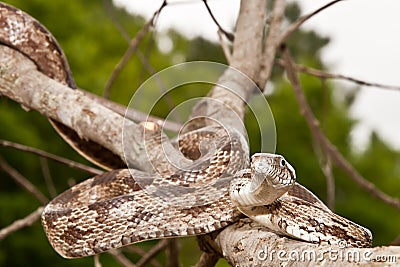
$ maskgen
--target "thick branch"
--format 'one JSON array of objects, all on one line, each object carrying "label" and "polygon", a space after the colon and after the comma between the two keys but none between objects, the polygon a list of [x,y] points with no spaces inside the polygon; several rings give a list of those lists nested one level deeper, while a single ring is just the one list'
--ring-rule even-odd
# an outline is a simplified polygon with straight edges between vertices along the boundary
[{"label": "thick branch", "polygon": [[[93,141],[103,146],[122,158],[126,158],[132,165],[140,169],[151,169],[145,150],[143,135],[143,127],[128,120],[124,120],[124,117],[110,110],[88,97],[78,90],[73,90],[47,77],[37,70],[35,65],[31,61],[21,54],[14,50],[4,46],[0,46],[0,94],[10,98],[19,103],[28,110],[33,109],[45,116],[60,122],[73,129],[82,137]],[[125,129],[125,137],[129,139],[130,149],[129,154],[125,155],[125,151],[122,143],[122,134]]]},{"label": "thick branch", "polygon": [[282,22],[285,14],[286,0],[277,0],[274,2],[274,6],[270,16],[269,27],[265,43],[261,65],[261,70],[259,79],[257,83],[262,89],[265,88],[265,84],[269,81],[273,66],[274,66],[274,61],[276,54],[278,48],[280,44],[280,38],[281,34]]},{"label": "thick branch", "polygon": [[[165,120],[159,117],[154,116],[141,111],[130,108],[107,99],[84,90],[78,89],[86,96],[98,103],[122,116],[126,117],[125,118],[135,122],[149,121],[154,122],[160,125],[163,125],[163,128],[170,131],[177,132],[181,129],[182,125],[176,122],[172,121]],[[156,73],[153,70],[152,74]]]},{"label": "thick branch", "polygon": [[[238,119],[243,120],[245,112],[245,103],[249,98],[251,93],[255,86],[252,80],[255,80],[259,73],[260,67],[260,60],[262,48],[262,40],[265,18],[266,2],[261,0],[255,1],[242,1],[238,18],[233,46],[233,52],[229,65],[235,69],[227,69],[218,81],[218,85],[216,85],[208,96],[227,105],[227,109],[221,109],[221,106],[213,102],[204,99],[197,104],[193,110],[192,116],[205,116],[216,120],[226,125],[240,129],[238,125]],[[226,90],[224,87],[231,89],[233,91]]]},{"label": "thick branch", "polygon": [[237,223],[226,228],[214,239],[214,246],[219,254],[224,255],[225,259],[233,266],[280,266],[284,263],[285,266],[376,266],[382,266],[382,263],[378,261],[381,256],[387,256],[394,264],[399,261],[400,247],[391,246],[387,247],[363,248],[344,248],[334,247],[330,245],[318,245],[278,236],[272,233],[266,228],[248,219],[243,219]]}]

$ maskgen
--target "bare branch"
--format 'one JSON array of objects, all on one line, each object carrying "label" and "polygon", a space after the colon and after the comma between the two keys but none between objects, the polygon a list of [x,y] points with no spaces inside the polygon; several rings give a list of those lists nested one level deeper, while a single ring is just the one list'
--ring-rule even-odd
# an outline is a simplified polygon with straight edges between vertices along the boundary
[{"label": "bare branch", "polygon": [[376,261],[383,255],[394,257],[395,263],[400,252],[400,247],[391,246],[387,247],[363,248],[345,248],[335,247],[331,245],[322,245],[309,243],[279,236],[271,232],[266,228],[248,219],[243,219],[237,223],[227,227],[214,238],[214,247],[220,255],[224,255],[225,259],[233,266],[279,266],[283,264],[287,266],[382,266],[382,262]]},{"label": "bare branch", "polygon": [[[266,1],[259,0],[257,1],[241,1],[239,16],[237,21],[235,37],[233,45],[233,52],[230,63],[230,66],[246,75],[240,75],[236,70],[228,69],[223,73],[217,82],[219,86],[215,86],[208,96],[217,100],[221,103],[227,105],[230,110],[229,112],[213,102],[206,99],[199,101],[192,111],[192,116],[203,116],[214,119],[224,124],[239,129],[237,125],[237,116],[243,120],[245,112],[245,105],[244,101],[248,100],[255,86],[249,79],[254,80],[258,77],[261,64],[260,62],[262,47],[262,40],[265,18]],[[224,87],[231,88],[234,92],[231,92]]]},{"label": "bare branch", "polygon": [[[360,79],[345,75],[339,74],[330,73],[320,70],[308,67],[304,65],[299,64],[295,64],[294,66],[296,71],[312,75],[318,77],[322,79],[334,79],[345,80],[356,83],[357,84],[362,86],[375,87],[376,87],[389,90],[400,91],[400,86],[388,85],[373,82],[365,81]],[[283,60],[279,59],[275,61],[280,66],[284,67],[285,63]]]},{"label": "bare branch", "polygon": [[112,4],[112,0],[103,0],[103,4],[109,17],[118,30],[127,42],[130,42],[130,38],[131,39],[128,32],[127,32],[119,21],[114,11],[114,5]]},{"label": "bare branch", "polygon": [[4,170],[7,173],[20,185],[26,190],[29,192],[43,204],[45,204],[49,202],[48,198],[43,195],[33,184],[15,169],[11,166],[0,156],[0,168]]},{"label": "bare branch", "polygon": [[218,27],[218,31],[223,33],[227,38],[228,40],[232,42],[234,39],[234,34],[228,32],[223,29],[216,19],[211,10],[207,2],[207,0],[202,0],[202,1],[206,7],[207,10],[212,19],[217,26]]},{"label": "bare branch", "polygon": [[258,75],[261,65],[260,61],[262,50],[262,45],[263,32],[266,16],[266,2],[259,0],[257,1],[242,1],[236,27],[235,38],[233,45],[232,62],[230,66],[239,70],[246,74],[250,79],[254,80]]},{"label": "bare branch", "polygon": [[167,1],[164,0],[162,4],[158,10],[154,13],[152,17],[141,29],[137,34],[134,39],[131,40],[128,48],[117,65],[115,67],[106,85],[104,90],[104,94],[105,98],[109,98],[110,90],[116,79],[120,73],[129,61],[129,60],[136,51],[139,44],[148,32],[153,25],[156,19],[159,15],[163,8],[167,5]]},{"label": "bare branch", "polygon": [[280,44],[280,38],[281,34],[282,22],[285,14],[286,0],[277,0],[274,2],[274,6],[270,16],[269,28],[264,46],[261,64],[261,70],[259,80],[257,83],[262,89],[265,88],[265,84],[269,81],[275,58],[277,50]]},{"label": "bare branch", "polygon": [[96,175],[101,174],[104,172],[102,171],[85,165],[53,154],[47,152],[39,149],[27,146],[9,141],[0,139],[0,146],[2,146],[16,149],[22,151],[31,153],[39,156],[45,158],[64,164],[70,167]]},{"label": "bare branch", "polygon": [[391,245],[396,246],[400,246],[400,235],[396,237],[390,244]]},{"label": "bare branch", "polygon": [[47,159],[42,157],[40,157],[40,163],[43,176],[48,189],[49,194],[50,192],[50,197],[53,198],[57,196],[57,192],[54,184],[53,179],[51,175]]},{"label": "bare branch", "polygon": [[326,178],[327,201],[327,205],[331,211],[335,212],[335,179],[332,172],[332,165],[329,156],[327,156],[325,160],[325,162],[321,162],[321,169],[323,172]]},{"label": "bare branch", "polygon": [[167,262],[166,266],[169,267],[173,267],[180,266],[179,261],[179,250],[178,243],[176,239],[172,238],[173,239],[167,239],[168,244],[166,248],[167,258]]},{"label": "bare branch", "polygon": [[93,256],[94,260],[94,266],[97,267],[102,267],[100,260],[100,256],[101,255],[97,254]]},{"label": "bare branch", "polygon": [[[182,126],[181,124],[173,121],[165,120],[162,118],[151,115],[125,106],[114,102],[110,100],[81,89],[77,89],[89,98],[120,115],[132,121],[136,122],[151,121],[163,126],[166,129],[174,132],[178,132]],[[149,69],[150,73],[154,73],[156,72],[151,72]]]},{"label": "bare branch", "polygon": [[230,64],[232,55],[231,56],[231,52],[226,42],[224,41],[221,31],[216,32],[218,33],[219,41],[222,49],[224,53],[226,59],[228,63],[229,64]]},{"label": "bare branch", "polygon": [[[129,35],[127,32],[119,22],[115,15],[113,7],[109,0],[102,0],[110,17],[112,21],[126,41],[129,43],[131,43]],[[180,128],[179,124],[174,122],[168,121],[164,121],[163,119],[155,117],[150,115],[148,120],[155,122],[165,122],[164,128],[171,131],[178,132]],[[147,59],[140,50],[136,48],[136,52],[138,57],[147,71],[152,75],[156,73],[155,69],[153,67]],[[146,114],[142,113],[142,112],[131,109],[127,109],[126,117],[135,121],[139,121],[134,117],[139,117],[142,121],[146,120]],[[165,87],[162,81],[157,77],[156,77],[162,91],[162,92],[166,92]],[[173,103],[170,98],[166,93],[165,98],[170,107],[173,107]],[[120,114],[124,116],[124,113],[120,113],[115,109],[111,107],[111,109]],[[153,15],[153,25],[155,18]],[[161,13],[161,10],[157,11]],[[103,100],[107,100],[104,97]]]},{"label": "bare branch", "polygon": [[196,264],[195,267],[202,267],[215,266],[218,261],[220,257],[216,254],[211,253],[203,252],[199,260]]},{"label": "bare branch", "polygon": [[[45,116],[53,119],[75,130],[81,137],[95,142],[111,151],[122,159],[126,159],[131,165],[142,170],[152,170],[152,166],[148,160],[144,144],[143,126],[135,124],[109,109],[85,96],[80,90],[72,90],[68,87],[51,79],[37,70],[35,65],[31,61],[21,54],[14,50],[4,46],[0,46],[0,53],[0,94],[8,97],[19,103],[27,109],[33,109]],[[122,133],[126,129],[124,138],[129,138],[129,151],[127,151],[122,142]]]},{"label": "bare branch", "polygon": [[293,87],[297,101],[299,105],[301,114],[303,115],[315,140],[319,142],[324,151],[329,154],[329,157],[334,161],[337,166],[341,168],[355,181],[358,186],[369,193],[373,196],[398,209],[400,209],[400,201],[396,198],[390,196],[380,190],[372,183],[367,180],[362,176],[357,171],[343,156],[329,140],[322,131],[319,126],[319,123],[309,106],[298,79],[292,58],[287,48],[283,46],[282,53],[285,63],[285,68],[289,79]]},{"label": "bare branch", "polygon": [[[164,240],[160,240],[156,245],[152,247],[149,251],[142,255],[141,259],[136,263],[136,266],[139,267],[144,266],[150,261],[161,251],[167,247],[168,243],[168,242],[165,238]],[[154,263],[151,264],[155,265]]]},{"label": "bare branch", "polygon": [[24,227],[30,226],[31,225],[39,219],[43,210],[43,207],[39,207],[39,208],[24,218],[19,220],[14,221],[12,224],[0,230],[0,241],[2,240],[10,234]]},{"label": "bare branch", "polygon": [[128,258],[126,258],[124,254],[119,251],[121,250],[110,250],[108,253],[112,255],[119,263],[126,267],[136,267],[136,265],[131,262]]},{"label": "bare branch", "polygon": [[313,12],[307,15],[301,17],[288,27],[287,28],[280,38],[279,43],[282,44],[286,41],[288,37],[296,31],[301,25],[312,17],[331,6],[339,2],[344,1],[342,0],[336,0],[327,4]]}]

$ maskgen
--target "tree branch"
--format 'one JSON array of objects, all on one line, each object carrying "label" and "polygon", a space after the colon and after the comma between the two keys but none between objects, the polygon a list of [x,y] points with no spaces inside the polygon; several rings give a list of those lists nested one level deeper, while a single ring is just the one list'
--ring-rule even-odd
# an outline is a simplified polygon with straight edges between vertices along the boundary
[{"label": "tree branch", "polygon": [[0,241],[2,240],[10,234],[24,227],[32,225],[35,222],[39,219],[43,210],[43,207],[39,207],[39,208],[24,218],[19,220],[14,221],[12,224],[0,230]]},{"label": "tree branch", "polygon": [[180,266],[179,261],[179,248],[177,240],[174,238],[170,239],[167,239],[167,245],[166,250],[167,258],[167,262],[166,266],[169,267],[173,267]]},{"label": "tree branch", "polygon": [[127,267],[136,267],[136,265],[131,262],[124,254],[119,251],[121,250],[110,250],[108,253],[112,255],[122,266]]},{"label": "tree branch", "polygon": [[45,158],[64,164],[67,166],[96,175],[101,174],[104,172],[102,171],[85,165],[53,154],[47,152],[36,148],[30,147],[20,144],[5,140],[0,140],[0,146],[2,146],[16,149],[22,151],[31,153],[39,156]]},{"label": "tree branch", "polygon": [[46,185],[51,198],[53,198],[57,196],[57,192],[54,183],[53,178],[51,175],[47,159],[42,157],[40,157],[40,164],[42,172],[45,182]]},{"label": "tree branch", "polygon": [[282,47],[282,55],[285,62],[285,67],[288,78],[292,84],[295,95],[300,108],[300,111],[306,121],[315,140],[320,144],[324,151],[324,152],[329,154],[329,157],[353,179],[359,187],[370,193],[371,195],[400,210],[400,202],[399,200],[388,195],[380,190],[372,183],[367,180],[362,176],[357,171],[343,156],[324,134],[319,126],[319,122],[314,115],[307,101],[302,89],[295,70],[294,63],[289,51],[286,47]]},{"label": "tree branch", "polygon": [[382,266],[382,263],[378,261],[381,256],[385,256],[391,259],[394,265],[399,260],[400,248],[395,246],[368,248],[344,248],[334,247],[330,245],[321,245],[304,242],[285,237],[281,237],[272,233],[266,228],[248,219],[243,219],[237,223],[226,228],[213,239],[214,247],[220,255],[224,255],[225,259],[233,266],[279,266],[283,264],[287,266]]},{"label": "tree branch", "polygon": [[[400,91],[400,86],[389,85],[385,84],[378,83],[366,81],[353,77],[347,75],[331,73],[316,69],[303,65],[299,64],[295,64],[294,67],[296,71],[312,75],[319,78],[324,79],[334,79],[345,80],[356,83],[357,84],[362,86],[375,87],[376,87],[389,90]],[[281,59],[277,59],[275,64],[281,65],[279,66],[285,67],[285,62]]]},{"label": "tree branch", "polygon": [[121,59],[115,67],[106,85],[104,90],[104,94],[105,98],[109,98],[110,90],[116,79],[131,57],[136,51],[140,42],[146,35],[152,26],[153,26],[156,19],[159,15],[163,8],[167,5],[167,1],[165,0],[157,11],[153,15],[151,19],[147,22],[130,42],[129,46],[125,53]]},{"label": "tree branch", "polygon": [[342,0],[336,0],[331,2],[316,10],[309,14],[305,15],[301,17],[293,23],[287,27],[287,28],[284,33],[280,36],[279,44],[283,44],[291,34],[298,30],[299,27],[305,22],[314,16],[333,5],[339,2],[344,1]]},{"label": "tree branch", "polygon": [[218,261],[220,257],[216,254],[203,252],[199,260],[196,264],[195,267],[204,267],[215,266]]},{"label": "tree branch", "polygon": [[225,41],[221,32],[222,31],[218,31],[217,33],[218,35],[220,44],[226,59],[228,63],[229,65],[231,61],[231,53],[230,49],[228,45]]},{"label": "tree branch", "polygon": [[217,20],[213,14],[210,7],[209,6],[207,2],[207,0],[202,0],[210,16],[214,22],[217,26],[218,27],[218,31],[223,33],[226,36],[229,41],[233,41],[234,40],[234,36],[233,34],[228,32],[224,30],[218,22]]},{"label": "tree branch", "polygon": [[[144,126],[136,124],[129,120],[124,120],[124,117],[106,108],[90,98],[78,90],[72,90],[68,87],[49,78],[41,73],[31,61],[21,54],[14,50],[4,46],[0,46],[0,94],[8,97],[21,104],[24,108],[36,110],[45,116],[53,119],[75,130],[80,136],[93,141],[108,149],[121,158],[125,158],[131,165],[141,170],[152,170],[152,167],[145,152],[144,137]],[[125,129],[125,138],[129,138],[130,145],[128,154],[124,149],[122,142],[122,134]]]},{"label": "tree branch", "polygon": [[[241,131],[241,125],[238,125],[238,117],[243,120],[245,112],[245,101],[248,100],[255,85],[251,80],[256,80],[259,74],[261,64],[260,60],[262,48],[262,40],[265,18],[266,2],[261,0],[255,1],[242,1],[236,27],[236,31],[233,46],[233,51],[230,62],[230,67],[235,69],[228,69],[222,74],[217,83],[218,85],[213,88],[209,95],[210,98],[217,100],[228,107],[225,109],[221,109],[221,105],[217,105],[214,101],[210,101],[207,99],[203,99],[197,103],[192,112],[192,117],[197,116],[203,116],[214,119],[224,124],[235,128]],[[204,126],[200,124],[197,128]],[[231,88],[232,92],[226,89]]]},{"label": "tree branch", "polygon": [[286,0],[275,0],[273,9],[271,12],[269,23],[269,27],[264,47],[263,55],[262,56],[260,76],[257,84],[263,89],[265,88],[265,84],[269,81],[273,66],[277,50],[280,44],[280,39],[281,33],[282,23],[285,14]]},{"label": "tree branch", "polygon": [[27,179],[15,169],[11,166],[0,156],[0,168],[2,169],[7,173],[21,186],[30,193],[43,204],[47,204],[49,200],[46,196],[45,196]]},{"label": "tree branch", "polygon": [[[166,239],[162,240],[161,240],[147,252],[143,254],[139,261],[136,264],[137,267],[145,266],[148,262],[149,262],[161,251],[166,248],[168,244],[168,240]],[[154,266],[154,263],[153,264]]]},{"label": "tree branch", "polygon": [[[154,122],[160,125],[163,125],[163,128],[175,132],[179,132],[182,126],[181,124],[173,121],[166,120],[162,118],[151,115],[125,106],[114,102],[110,100],[81,89],[77,89],[83,94],[89,98],[120,115],[132,121],[136,122],[149,121]],[[149,73],[153,74],[156,72],[151,68]]]}]

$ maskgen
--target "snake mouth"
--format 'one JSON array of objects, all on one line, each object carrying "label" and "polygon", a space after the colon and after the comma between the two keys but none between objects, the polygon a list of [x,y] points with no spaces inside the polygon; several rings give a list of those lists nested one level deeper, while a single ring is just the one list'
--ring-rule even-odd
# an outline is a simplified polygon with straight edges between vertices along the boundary
[{"label": "snake mouth", "polygon": [[275,179],[269,180],[271,182],[271,186],[272,186],[277,189],[278,189],[289,186],[294,184],[294,180],[291,178],[285,179],[281,179],[278,177],[273,178]]}]

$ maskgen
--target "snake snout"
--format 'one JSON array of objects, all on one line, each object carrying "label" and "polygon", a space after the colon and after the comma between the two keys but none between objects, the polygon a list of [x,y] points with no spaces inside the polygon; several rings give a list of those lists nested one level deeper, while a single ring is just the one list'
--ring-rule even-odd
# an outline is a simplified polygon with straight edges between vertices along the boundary
[{"label": "snake snout", "polygon": [[252,156],[252,160],[251,165],[253,170],[256,174],[260,174],[266,176],[267,180],[272,186],[276,188],[285,187],[293,184],[296,180],[296,175],[295,170],[288,161],[287,162],[283,156],[277,154],[263,153],[257,153]]}]

